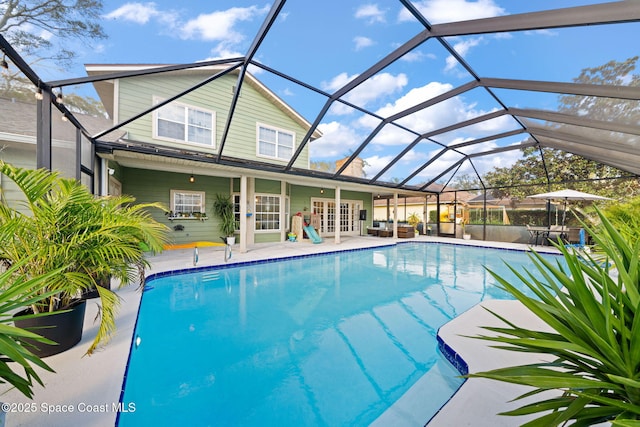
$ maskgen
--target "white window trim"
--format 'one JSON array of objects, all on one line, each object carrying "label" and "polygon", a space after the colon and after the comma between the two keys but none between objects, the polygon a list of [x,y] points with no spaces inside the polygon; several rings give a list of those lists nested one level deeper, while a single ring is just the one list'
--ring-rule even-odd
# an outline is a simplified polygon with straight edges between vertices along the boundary
[{"label": "white window trim", "polygon": [[[353,235],[359,235],[360,233],[359,210],[364,208],[364,201],[355,199],[341,199],[340,204],[348,204],[349,207],[350,217],[353,221],[349,225],[353,227],[353,231],[340,231],[340,234],[344,236]],[[327,229],[329,228],[328,219],[328,203],[335,203],[335,198],[313,197],[310,200],[312,208],[315,202],[323,203],[325,207],[323,214],[325,217],[323,222],[322,222]],[[334,214],[338,219],[338,228],[340,225],[340,210],[339,206],[334,206]],[[326,236],[333,234],[336,230],[334,229],[330,231],[323,229],[319,234]],[[355,209],[357,205],[359,205],[359,209]]]},{"label": "white window trim", "polygon": [[290,130],[273,126],[258,122],[256,125],[256,156],[261,158],[265,158],[278,161],[285,162],[289,162],[292,158],[284,159],[277,156],[277,151],[279,146],[280,145],[276,144],[276,156],[271,156],[260,153],[260,128],[263,128],[291,135],[293,143],[292,146],[292,157],[295,152],[296,148],[296,133]]},{"label": "white window trim", "polygon": [[[216,149],[216,112],[208,109],[180,102],[174,101],[166,105],[175,105],[189,109],[203,112],[211,114],[212,118],[211,129],[211,144],[203,144],[186,140],[187,135],[185,135],[185,139],[176,139],[158,135],[158,109],[154,109],[152,116],[153,139],[178,143],[198,147],[203,147],[212,149]],[[153,96],[153,105],[156,105],[165,99]],[[185,121],[185,132],[188,128],[188,123]]]},{"label": "white window trim", "polygon": [[[240,219],[239,221],[240,210],[236,211],[235,208],[235,202],[236,196],[240,201],[241,197],[241,193],[235,192],[231,194],[231,199],[234,206],[234,216],[235,218],[236,214],[238,215],[238,219],[236,221],[236,230],[234,231],[239,232],[240,230]],[[240,203],[239,201],[238,204]]]},{"label": "white window trim", "polygon": [[257,203],[254,203],[254,226],[253,226],[255,233],[274,233],[281,232],[283,225],[283,219],[280,213],[280,207],[283,202],[281,194],[263,193],[256,193],[254,196],[254,201],[259,197],[271,197],[279,199],[279,206],[278,210],[273,212],[278,214],[279,222],[279,227],[276,229],[258,229],[256,228],[258,220],[257,217],[258,214],[257,209]]},{"label": "white window trim", "polygon": [[205,209],[206,203],[205,196],[205,192],[201,191],[170,189],[170,209],[175,215],[176,211],[175,206],[175,193],[190,194],[196,194],[201,196],[201,213]]}]

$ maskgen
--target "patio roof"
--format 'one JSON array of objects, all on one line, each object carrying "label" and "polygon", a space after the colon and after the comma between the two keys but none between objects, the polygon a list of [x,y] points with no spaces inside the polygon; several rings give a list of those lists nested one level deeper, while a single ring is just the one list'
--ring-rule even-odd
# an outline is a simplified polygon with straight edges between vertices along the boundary
[{"label": "patio roof", "polygon": [[[300,95],[281,102],[307,124],[308,130],[287,166],[268,165],[269,172],[363,184],[409,194],[434,192],[432,184],[439,183],[440,193],[452,190],[448,185],[457,173],[476,175],[482,184],[483,173],[496,165],[505,165],[522,157],[522,149],[548,147],[578,155],[635,175],[640,173],[640,85],[628,75],[606,84],[575,82],[581,70],[634,57],[638,52],[632,35],[640,33],[640,1],[600,2],[587,1],[529,2],[513,14],[504,9],[496,16],[456,22],[430,16],[424,2],[404,0],[380,0],[377,7],[397,10],[406,22],[406,39],[395,44],[384,57],[355,56],[352,64],[335,64],[331,53],[344,48],[325,38],[331,31],[330,26],[318,24],[322,2],[316,5],[283,0],[275,0],[263,23],[255,28],[254,38],[243,56],[187,64],[131,66],[127,69],[42,83],[34,72],[24,74],[45,89],[106,82],[110,79],[211,67],[211,81],[228,72],[237,73],[237,83],[217,156],[206,162],[257,169],[268,166],[226,156],[227,134],[234,121],[235,106],[243,83],[261,86],[277,100],[290,88]],[[312,160],[335,161],[345,157],[344,151],[330,151],[337,146],[348,151],[348,160],[331,172],[309,171],[294,168],[294,161],[306,146],[312,150]],[[378,100],[361,96],[385,77],[407,75],[407,84]],[[300,56],[296,70],[271,53],[274,46]],[[356,158],[364,159],[366,176],[352,177],[343,173]],[[287,19],[308,19],[309,33],[289,33]],[[337,18],[353,14],[352,4],[336,2],[329,14]],[[450,74],[444,78],[439,64],[414,61],[418,58],[445,58]],[[327,85],[342,69],[351,75],[340,85]],[[338,122],[349,139],[324,130]],[[99,141],[108,131],[116,131],[121,124],[89,135]],[[607,49],[615,43],[624,56],[611,58]],[[589,51],[591,62],[577,64],[575,59]],[[14,59],[0,35],[0,47]],[[567,96],[577,108],[567,108]],[[614,110],[626,110],[633,114],[617,114]],[[474,46],[473,54],[466,53],[469,46]],[[112,142],[101,143],[109,150]],[[550,4],[557,8],[540,10]]]}]

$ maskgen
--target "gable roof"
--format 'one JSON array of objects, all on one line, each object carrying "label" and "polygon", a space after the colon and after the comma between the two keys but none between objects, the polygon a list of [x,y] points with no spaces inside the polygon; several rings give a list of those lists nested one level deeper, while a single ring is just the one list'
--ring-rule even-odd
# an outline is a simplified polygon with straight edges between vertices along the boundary
[{"label": "gable roof", "polygon": [[[142,75],[148,75],[162,73],[187,74],[203,76],[211,76],[226,70],[229,67],[215,66],[206,66],[190,68],[179,68],[174,64],[85,64],[85,68],[88,75],[93,77],[100,76],[114,76],[113,79],[95,81],[94,86],[110,117],[114,117],[114,93],[113,82],[119,78],[124,78]],[[312,126],[307,120],[250,73],[245,73],[244,81],[250,85],[304,129],[309,130]],[[312,139],[320,138],[323,134],[316,128],[312,135]],[[237,75],[239,70],[230,71]]]}]

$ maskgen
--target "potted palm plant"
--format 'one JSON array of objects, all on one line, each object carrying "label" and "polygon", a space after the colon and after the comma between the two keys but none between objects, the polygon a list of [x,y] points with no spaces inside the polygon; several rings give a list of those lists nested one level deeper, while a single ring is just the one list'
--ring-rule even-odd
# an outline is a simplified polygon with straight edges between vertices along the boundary
[{"label": "potted palm plant", "polygon": [[416,238],[419,234],[418,229],[418,225],[421,221],[419,216],[414,212],[407,218],[407,222],[414,228],[414,231]]},{"label": "potted palm plant", "polygon": [[[31,261],[30,257],[24,259],[10,266],[7,270],[0,272],[0,383],[8,383],[17,389],[28,398],[32,398],[34,381],[43,386],[43,382],[36,371],[36,367],[52,372],[51,368],[42,360],[31,352],[22,342],[26,338],[42,343],[53,344],[45,338],[34,333],[12,325],[15,312],[42,298],[52,295],[55,291],[44,291],[50,279],[61,272],[61,269],[51,271],[47,274],[31,278],[28,278],[18,272]],[[22,373],[14,368],[22,368]]]},{"label": "potted palm plant", "polygon": [[234,210],[234,206],[230,196],[218,193],[214,202],[213,207],[215,215],[218,216],[220,221],[219,226],[220,230],[223,234],[227,244],[235,244],[235,236],[234,236],[236,225]]},{"label": "potted palm plant", "polygon": [[[39,334],[46,336],[50,333],[57,345],[33,343],[33,352],[41,357],[57,353],[76,344],[81,339],[85,302],[80,297],[83,291],[96,286],[96,280],[109,275],[124,285],[136,280],[144,281],[144,270],[148,266],[143,247],[159,253],[167,241],[167,227],[153,220],[148,211],[149,207],[164,209],[160,204],[132,204],[135,200],[130,196],[108,197],[94,197],[87,188],[77,181],[60,177],[57,173],[42,169],[34,170],[19,168],[0,161],[0,172],[14,182],[23,195],[24,203],[22,207],[10,206],[3,200],[0,207],[0,257],[15,263],[28,255],[30,262],[19,269],[18,273],[30,279],[63,267],[60,273],[50,278],[43,292],[46,296],[31,303],[24,314],[50,313],[40,319],[16,319],[17,326],[36,328]],[[92,353],[100,343],[108,341],[115,329],[115,316],[119,300],[115,293],[105,287],[97,287],[100,300],[100,322],[97,334],[87,352]],[[75,321],[81,325],[58,327],[51,323],[60,319]],[[30,322],[40,320],[46,323],[35,326]]]}]

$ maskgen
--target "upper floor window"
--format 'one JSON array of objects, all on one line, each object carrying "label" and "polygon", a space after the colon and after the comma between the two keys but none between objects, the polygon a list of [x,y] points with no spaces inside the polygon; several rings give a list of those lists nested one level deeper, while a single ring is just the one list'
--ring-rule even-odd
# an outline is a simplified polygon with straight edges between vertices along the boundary
[{"label": "upper floor window", "polygon": [[284,160],[290,160],[293,153],[295,136],[294,133],[258,124],[258,130],[257,155],[260,156]]},{"label": "upper floor window", "polygon": [[183,142],[214,147],[215,124],[215,112],[179,103],[172,102],[156,110],[154,114],[154,138],[163,139],[179,142]]}]

